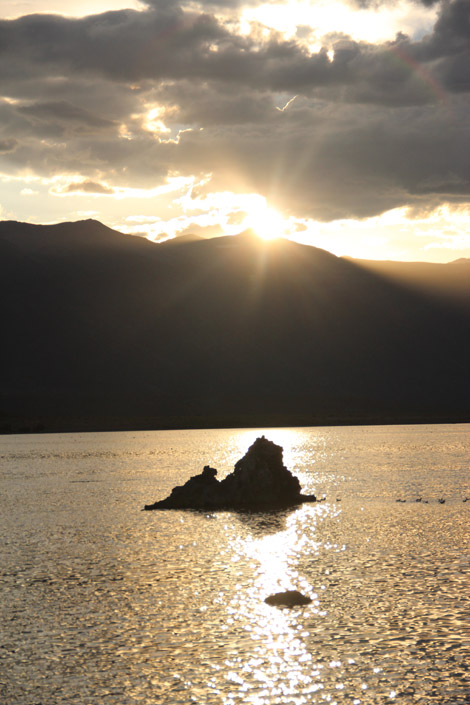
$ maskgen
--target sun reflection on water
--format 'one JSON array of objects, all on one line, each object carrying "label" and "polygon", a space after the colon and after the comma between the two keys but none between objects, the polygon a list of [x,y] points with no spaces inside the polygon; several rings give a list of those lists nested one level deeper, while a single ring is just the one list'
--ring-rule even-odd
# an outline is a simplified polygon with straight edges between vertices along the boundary
[{"label": "sun reflection on water", "polygon": [[246,541],[244,549],[247,558],[256,561],[259,565],[256,573],[255,590],[260,596],[264,593],[266,597],[272,591],[300,589],[309,591],[313,589],[306,580],[300,577],[296,568],[296,557],[306,546],[307,538],[299,528],[295,519],[291,516],[286,520],[287,528],[273,535],[267,535],[260,538],[251,538]]},{"label": "sun reflection on water", "polygon": [[[239,702],[242,694],[244,702],[260,705],[271,703],[314,703],[313,695],[324,690],[323,678],[325,663],[316,662],[309,641],[311,630],[316,628],[316,622],[327,614],[322,608],[319,594],[324,586],[314,584],[301,569],[301,558],[315,561],[319,551],[329,549],[316,540],[316,523],[337,514],[337,510],[330,505],[319,503],[315,505],[305,505],[293,511],[274,514],[252,514],[241,519],[252,531],[232,544],[235,560],[251,567],[252,580],[245,586],[239,585],[239,590],[228,606],[228,623],[233,627],[241,627],[253,643],[245,659],[228,659],[224,665],[229,669],[227,679],[231,685],[231,692],[223,699],[224,705]],[[263,600],[270,594],[286,590],[298,590],[313,600],[307,607],[279,608],[267,605]]]}]

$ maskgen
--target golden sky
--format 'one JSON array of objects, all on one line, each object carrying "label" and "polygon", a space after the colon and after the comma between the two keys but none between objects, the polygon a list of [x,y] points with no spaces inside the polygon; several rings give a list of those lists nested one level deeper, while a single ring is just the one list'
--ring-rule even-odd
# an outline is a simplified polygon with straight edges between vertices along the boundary
[{"label": "golden sky", "polygon": [[123,232],[146,234],[157,241],[191,231],[207,237],[254,227],[263,237],[285,236],[344,255],[373,259],[447,261],[470,256],[470,172],[469,77],[470,0],[404,0],[400,2],[373,0],[262,2],[255,0],[181,0],[67,0],[3,0],[0,10],[0,218],[45,223],[93,217]]}]

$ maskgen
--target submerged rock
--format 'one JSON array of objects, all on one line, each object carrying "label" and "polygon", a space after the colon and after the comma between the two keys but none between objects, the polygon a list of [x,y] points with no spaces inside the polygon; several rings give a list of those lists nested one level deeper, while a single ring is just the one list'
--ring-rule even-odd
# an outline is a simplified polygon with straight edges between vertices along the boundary
[{"label": "submerged rock", "polygon": [[264,602],[272,606],[285,606],[290,607],[309,604],[313,601],[308,597],[296,590],[289,590],[282,592],[276,593],[267,597]]},{"label": "submerged rock", "polygon": [[299,480],[284,466],[282,458],[283,449],[263,436],[255,441],[244,456],[235,465],[234,471],[223,480],[219,482],[216,477],[218,471],[206,465],[202,473],[192,477],[182,486],[175,487],[167,498],[150,505],[145,505],[144,510],[163,509],[244,509],[253,511],[285,508],[305,502],[316,501],[315,495],[302,495]]}]

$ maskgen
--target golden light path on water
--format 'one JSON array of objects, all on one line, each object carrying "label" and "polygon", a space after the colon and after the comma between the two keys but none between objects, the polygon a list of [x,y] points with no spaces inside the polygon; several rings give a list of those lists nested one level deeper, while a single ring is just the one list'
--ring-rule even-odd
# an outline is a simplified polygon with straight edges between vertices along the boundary
[{"label": "golden light path on water", "polygon": [[[224,705],[239,702],[241,691],[246,693],[245,702],[261,705],[276,702],[309,703],[313,694],[323,690],[322,675],[324,663],[315,663],[307,641],[316,618],[321,618],[327,614],[322,608],[321,595],[325,585],[314,585],[299,569],[299,557],[307,553],[314,557],[320,546],[315,539],[316,523],[336,513],[329,505],[318,504],[303,507],[284,517],[286,528],[277,531],[279,518],[266,516],[264,528],[268,533],[259,537],[253,536],[235,542],[232,547],[234,554],[231,561],[248,560],[254,567],[253,585],[244,590],[239,586],[240,590],[228,606],[228,625],[234,625],[241,621],[255,644],[253,652],[244,663],[242,659],[225,664],[232,667],[226,678],[238,687],[239,692],[225,695]],[[312,603],[306,607],[286,608],[274,608],[263,601],[270,594],[285,590],[298,590],[311,598]],[[333,662],[328,665],[333,668],[342,664]],[[343,687],[339,680],[338,688]]]},{"label": "golden light path on water", "polygon": [[[251,534],[231,537],[231,564],[236,568],[239,563],[252,565],[252,579],[248,585],[238,584],[236,594],[227,606],[227,629],[241,626],[250,635],[254,647],[245,660],[241,657],[226,660],[225,666],[229,669],[225,678],[233,685],[233,692],[218,691],[224,705],[239,702],[242,695],[244,702],[260,705],[277,702],[298,704],[312,702],[313,694],[323,691],[322,675],[324,663],[315,663],[308,642],[312,622],[326,615],[321,603],[321,595],[326,585],[316,584],[299,569],[299,559],[308,554],[313,560],[321,548],[316,536],[317,523],[339,515],[339,509],[329,504],[319,503],[300,506],[295,512],[254,514],[246,519],[252,530]],[[302,450],[302,433],[293,429],[269,429],[266,433],[270,440],[283,447],[283,463],[290,469],[305,465]],[[297,590],[311,598],[312,602],[307,607],[278,608],[267,605],[263,600],[271,594],[287,590]],[[240,458],[254,438],[263,432],[239,432],[236,452]],[[304,481],[309,479],[305,476],[301,481],[304,490],[309,491]],[[342,664],[331,662],[329,667],[334,668]],[[336,687],[343,687],[340,679]]]}]

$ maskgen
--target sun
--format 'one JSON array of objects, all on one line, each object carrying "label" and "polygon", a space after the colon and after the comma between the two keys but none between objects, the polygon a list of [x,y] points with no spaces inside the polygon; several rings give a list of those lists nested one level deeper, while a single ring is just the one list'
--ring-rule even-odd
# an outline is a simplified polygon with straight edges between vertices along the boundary
[{"label": "sun", "polygon": [[247,215],[243,222],[243,229],[251,229],[262,239],[267,241],[276,239],[286,235],[287,223],[281,214],[274,209],[266,205],[261,205]]}]

